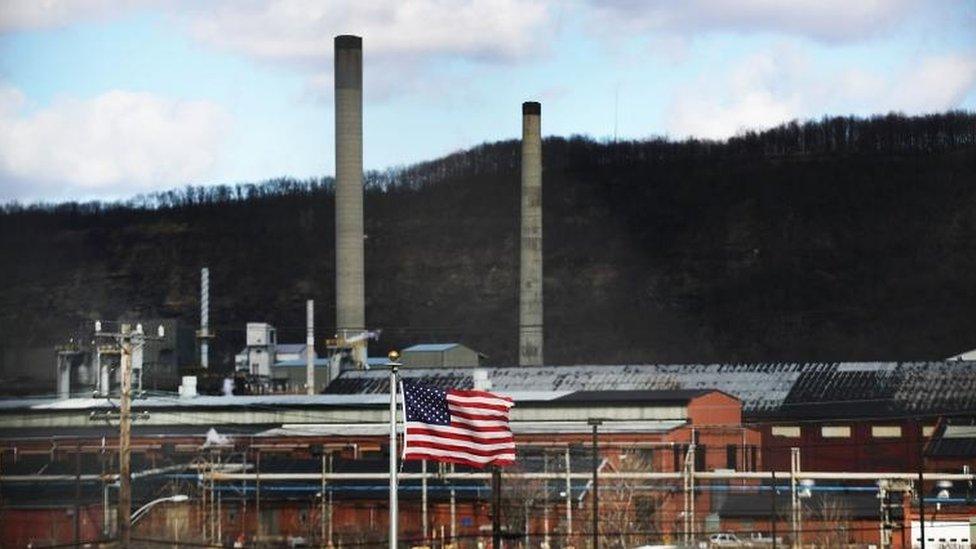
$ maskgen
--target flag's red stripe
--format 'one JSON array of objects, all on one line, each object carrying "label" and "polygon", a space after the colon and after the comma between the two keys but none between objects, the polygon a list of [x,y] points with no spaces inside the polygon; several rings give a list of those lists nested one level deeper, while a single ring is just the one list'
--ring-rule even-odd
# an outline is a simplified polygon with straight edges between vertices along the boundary
[{"label": "flag's red stripe", "polygon": [[515,460],[515,455],[514,451],[505,452],[489,456],[481,456],[459,451],[452,451],[435,448],[416,448],[409,451],[408,454],[415,455],[423,455],[426,459],[433,460],[437,460],[443,457],[464,459],[473,462],[488,463],[500,460]]},{"label": "flag's red stripe", "polygon": [[460,406],[451,404],[447,407],[452,414],[466,414],[471,416],[475,419],[484,420],[509,421],[509,415],[507,411],[503,413],[490,410],[485,410],[464,406]]},{"label": "flag's red stripe", "polygon": [[476,390],[469,390],[449,389],[446,394],[464,397],[477,397],[498,399],[510,402],[513,402],[512,398],[489,392]]},{"label": "flag's red stripe", "polygon": [[475,414],[459,411],[454,408],[449,406],[450,415],[476,421],[508,421],[508,415],[503,416],[487,414]]},{"label": "flag's red stripe", "polygon": [[476,443],[495,444],[515,441],[513,436],[494,438],[486,438],[473,435],[465,435],[440,431],[429,429],[425,429],[413,427],[407,427],[407,436],[414,435],[424,435],[444,438],[447,439],[462,440]]},{"label": "flag's red stripe", "polygon": [[478,408],[503,413],[507,415],[511,407],[500,405],[463,401],[453,400],[449,398],[447,400],[449,407],[455,407]]},{"label": "flag's red stripe", "polygon": [[467,423],[457,422],[452,422],[450,426],[471,431],[480,432],[506,432],[510,431],[509,425],[491,426],[484,426],[472,425]]},{"label": "flag's red stripe", "polygon": [[408,461],[435,460],[441,462],[452,463],[469,466],[475,468],[481,469],[489,465],[506,466],[515,464],[513,460],[495,460],[485,463],[476,462],[461,458],[444,456],[428,456],[424,454],[410,454],[409,451],[403,458]]},{"label": "flag's red stripe", "polygon": [[407,429],[427,429],[441,433],[455,433],[488,439],[503,437],[507,435],[511,436],[512,430],[507,426],[501,427],[491,430],[481,430],[469,429],[459,424],[453,425],[435,425],[424,423],[411,423],[407,425]]},{"label": "flag's red stripe", "polygon": [[488,457],[499,455],[514,453],[514,446],[495,450],[485,450],[463,446],[459,446],[446,443],[441,443],[419,440],[415,440],[409,442],[408,449],[408,454],[411,449],[425,448],[429,448],[452,452],[461,452],[473,455]]}]

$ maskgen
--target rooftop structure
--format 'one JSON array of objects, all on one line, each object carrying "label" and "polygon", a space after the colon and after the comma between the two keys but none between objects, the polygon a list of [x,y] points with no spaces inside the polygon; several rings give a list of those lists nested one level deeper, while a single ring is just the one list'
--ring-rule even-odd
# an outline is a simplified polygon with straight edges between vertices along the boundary
[{"label": "rooftop structure", "polygon": [[401,359],[403,365],[411,368],[424,367],[469,367],[478,366],[486,356],[459,343],[427,343],[410,346],[402,350]]},{"label": "rooftop structure", "polygon": [[[930,362],[881,362],[817,363],[590,365],[526,367],[457,368],[413,368],[403,370],[401,375],[443,387],[472,387],[475,370],[485,370],[494,390],[502,392],[531,390],[552,391],[600,391],[696,389],[719,389],[741,399],[746,417],[790,417],[818,419],[856,415],[885,416],[924,413],[932,414],[976,410],[976,361],[934,361]],[[348,371],[341,374],[325,391],[332,394],[366,394],[386,392],[386,373],[382,371]]]}]

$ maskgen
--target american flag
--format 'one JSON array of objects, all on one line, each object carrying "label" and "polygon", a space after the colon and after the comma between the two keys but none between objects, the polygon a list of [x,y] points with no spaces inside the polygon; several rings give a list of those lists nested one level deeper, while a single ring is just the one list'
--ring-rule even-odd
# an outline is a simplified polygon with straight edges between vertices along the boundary
[{"label": "american flag", "polygon": [[477,467],[489,465],[511,465],[515,459],[515,443],[509,424],[509,409],[514,405],[511,398],[484,391],[451,389],[445,390],[429,385],[403,381],[403,390],[406,427],[403,458],[407,460],[427,460],[456,463]]}]

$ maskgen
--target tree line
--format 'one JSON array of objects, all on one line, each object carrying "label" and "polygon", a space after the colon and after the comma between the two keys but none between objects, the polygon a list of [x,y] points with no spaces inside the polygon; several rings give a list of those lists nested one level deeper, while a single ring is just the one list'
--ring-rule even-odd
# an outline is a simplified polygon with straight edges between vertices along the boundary
[{"label": "tree line", "polygon": [[[546,138],[543,150],[546,361],[552,363],[760,361],[942,358],[976,345],[970,311],[976,306],[976,288],[968,276],[976,267],[976,113],[952,112],[922,116],[837,117],[789,124],[720,141],[663,139],[600,141],[581,136]],[[197,321],[199,267],[210,266],[217,364],[227,364],[242,343],[244,322],[267,321],[279,326],[280,340],[304,341],[304,299],[316,299],[318,324],[326,332],[334,318],[334,179],[323,177],[304,180],[282,178],[254,184],[189,186],[115,202],[3,205],[0,217],[0,280],[0,347],[54,345],[89,319],[131,315],[177,317],[193,326]],[[427,162],[366,173],[367,317],[372,327],[383,328],[382,350],[419,342],[459,341],[487,354],[491,363],[508,364],[516,358],[520,143],[512,140],[481,145]]]}]

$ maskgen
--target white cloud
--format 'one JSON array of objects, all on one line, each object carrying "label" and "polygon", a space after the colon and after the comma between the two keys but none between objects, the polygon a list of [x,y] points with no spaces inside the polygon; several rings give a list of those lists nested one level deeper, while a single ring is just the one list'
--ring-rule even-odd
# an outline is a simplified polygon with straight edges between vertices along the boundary
[{"label": "white cloud", "polygon": [[435,0],[351,2],[332,0],[268,0],[253,2],[222,0],[211,3],[205,10],[182,17],[192,33],[199,40],[226,50],[269,61],[323,66],[331,63],[333,36],[340,34],[363,35],[368,58],[422,58],[427,56],[450,55],[479,60],[506,61],[532,56],[542,43],[541,29],[549,23],[547,2],[539,0],[476,0],[454,1]]},{"label": "white cloud", "polygon": [[0,31],[28,29],[37,29],[66,26],[82,20],[96,20],[116,16],[137,8],[160,3],[160,0],[3,0],[3,5],[0,11]]},{"label": "white cloud", "polygon": [[686,89],[678,91],[666,115],[666,125],[669,133],[677,137],[691,136],[718,139],[727,137],[749,129],[770,127],[797,116],[802,101],[794,83],[808,64],[800,52],[789,48],[777,53],[765,52],[753,55],[743,60],[719,79],[701,79]]},{"label": "white cloud", "polygon": [[[616,34],[621,31],[674,33],[679,35],[713,31],[750,32],[773,32],[804,37],[828,43],[857,41],[884,31],[910,16],[913,10],[921,10],[923,3],[907,0],[722,0],[590,0],[590,6],[598,23],[596,28],[613,29]],[[938,3],[929,2],[933,10]]]},{"label": "white cloud", "polygon": [[889,110],[899,110],[910,114],[943,110],[958,106],[968,92],[976,86],[976,56],[946,55],[926,58],[901,73],[896,81],[889,84],[886,95],[886,101]]},{"label": "white cloud", "polygon": [[0,88],[0,200],[79,196],[110,198],[127,197],[141,192],[193,182],[209,175],[216,161],[221,141],[228,119],[216,105],[205,101],[176,101],[151,94],[116,90],[86,100],[60,99],[43,108],[31,110],[22,93],[14,88]]},{"label": "white cloud", "polygon": [[504,63],[534,57],[544,50],[551,32],[556,28],[554,0],[375,0],[365,2],[342,0],[153,0],[0,0],[5,3],[0,13],[0,31],[64,26],[83,21],[103,19],[124,14],[140,8],[157,7],[165,11],[198,41],[213,47],[261,61],[300,67],[315,73],[331,68],[334,35],[355,33],[365,40],[365,61],[393,70],[406,64],[421,63],[441,57],[483,62]]},{"label": "white cloud", "polygon": [[430,81],[443,81],[443,73],[434,66],[459,60],[481,64],[506,64],[537,58],[547,51],[546,46],[557,25],[552,0],[415,0],[408,2],[389,0],[354,2],[339,0],[213,0],[172,14],[194,39],[211,47],[262,62],[288,66],[305,72],[307,80],[302,99],[323,100],[331,97],[334,36],[350,33],[364,38],[364,67],[370,76],[364,90],[372,100],[383,100],[395,95],[411,94],[421,96],[431,92],[436,96],[454,93],[456,84],[431,90]]},{"label": "white cloud", "polygon": [[909,114],[921,114],[957,108],[969,92],[976,88],[976,57],[960,55],[934,56],[910,60],[892,73],[852,70],[835,72],[814,69],[801,49],[795,45],[779,44],[773,50],[761,52],[742,59],[723,74],[703,77],[675,91],[665,117],[667,132],[676,137],[726,138],[746,130],[768,128],[793,119],[819,118],[824,115],[868,115],[893,111]]}]

